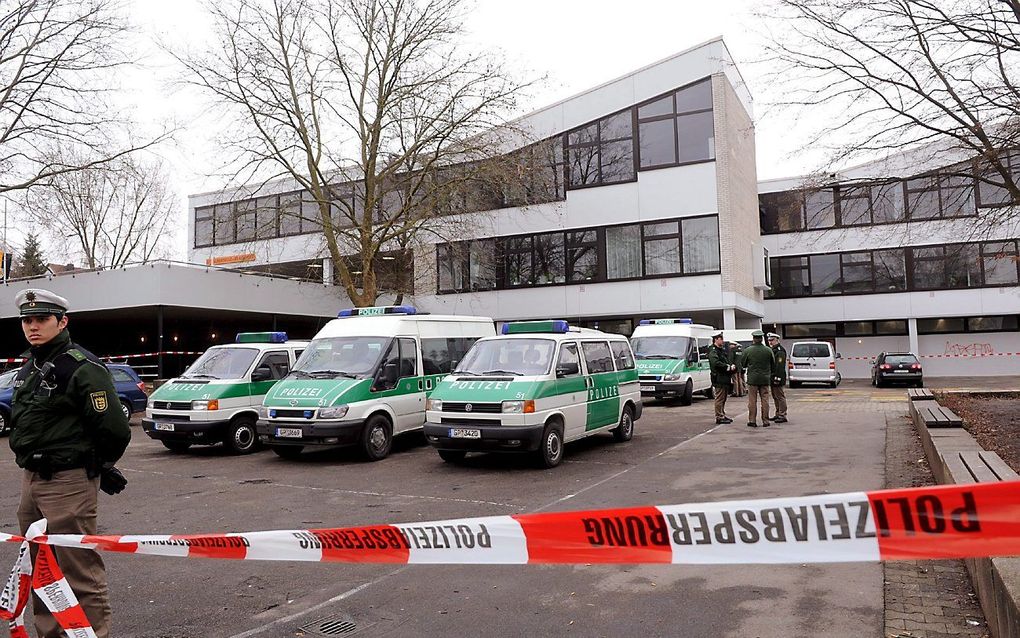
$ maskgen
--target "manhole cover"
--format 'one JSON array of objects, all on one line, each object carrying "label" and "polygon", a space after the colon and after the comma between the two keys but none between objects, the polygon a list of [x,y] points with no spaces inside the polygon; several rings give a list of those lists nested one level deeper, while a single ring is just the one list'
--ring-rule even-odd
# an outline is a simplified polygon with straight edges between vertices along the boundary
[{"label": "manhole cover", "polygon": [[316,636],[348,636],[365,627],[357,624],[349,614],[337,614],[314,621],[303,626],[299,629],[309,634]]}]

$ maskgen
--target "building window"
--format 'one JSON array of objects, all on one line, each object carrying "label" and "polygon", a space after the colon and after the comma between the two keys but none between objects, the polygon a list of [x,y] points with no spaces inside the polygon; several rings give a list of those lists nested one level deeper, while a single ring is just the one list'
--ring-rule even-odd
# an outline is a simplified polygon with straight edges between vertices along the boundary
[{"label": "building window", "polygon": [[875,282],[875,292],[882,293],[903,291],[907,289],[905,259],[904,249],[873,250],[873,270]]},{"label": "building window", "polygon": [[455,292],[467,290],[467,280],[464,266],[465,256],[463,250],[466,246],[466,241],[452,244],[441,244],[437,246],[438,286],[439,292]]},{"label": "building window", "polygon": [[245,200],[237,202],[235,206],[236,214],[236,242],[247,242],[255,240],[257,223],[255,200]]},{"label": "building window", "polygon": [[916,248],[911,249],[912,263],[911,277],[912,287],[916,289],[941,289],[946,288],[945,249],[941,246],[932,247]]},{"label": "building window", "polygon": [[809,261],[812,295],[822,295],[837,294],[841,293],[840,280],[841,276],[840,267],[840,256],[836,254],[828,254],[824,255],[810,255]]},{"label": "building window", "polygon": [[720,259],[718,225],[718,217],[701,217],[682,220],[682,245],[683,269],[685,274],[720,272]]},{"label": "building window", "polygon": [[834,190],[829,188],[805,192],[804,210],[807,229],[821,229],[836,226]]},{"label": "building window", "polygon": [[870,186],[872,207],[872,219],[874,224],[901,222],[905,219],[904,198],[904,184],[898,181],[887,183],[877,184]]},{"label": "building window", "polygon": [[[979,206],[984,207],[997,207],[1013,204],[1013,198],[1006,186],[1003,176],[996,170],[987,167],[981,171],[981,177],[979,181]],[[1020,152],[1003,153],[1001,161],[1014,184],[1020,185]]]},{"label": "building window", "polygon": [[215,243],[218,245],[230,244],[235,242],[235,218],[232,204],[219,204],[215,206],[214,217],[214,231]]},{"label": "building window", "polygon": [[1018,254],[1015,240],[1006,242],[988,242],[981,244],[981,258],[985,285],[1016,285],[1018,281]]},{"label": "building window", "polygon": [[681,273],[680,235],[678,222],[666,222],[664,223],[644,224],[643,229],[644,255],[644,272],[646,276],[651,276]]},{"label": "building window", "polygon": [[842,226],[850,226],[869,225],[873,223],[871,198],[871,188],[866,186],[844,187],[839,188],[840,221]]},{"label": "building window", "polygon": [[968,332],[1018,331],[1018,322],[1016,314],[1006,316],[968,317],[966,323]]},{"label": "building window", "polygon": [[785,338],[806,338],[833,337],[837,336],[837,324],[833,323],[816,323],[812,324],[788,324],[783,326],[783,330]]},{"label": "building window", "polygon": [[640,169],[661,168],[680,164],[713,160],[715,156],[713,105],[711,79],[706,79],[667,95],[652,100],[637,106]]},{"label": "building window", "polygon": [[196,248],[210,246],[214,244],[213,225],[214,206],[195,208],[195,233],[194,244]]},{"label": "building window", "polygon": [[918,334],[962,333],[965,332],[965,319],[961,317],[952,317],[950,318],[928,319],[917,319],[917,326]]},{"label": "building window", "polygon": [[842,291],[846,293],[862,293],[873,292],[875,288],[872,255],[871,251],[841,254],[842,279]]},{"label": "building window", "polygon": [[766,193],[759,196],[761,224],[764,233],[777,233],[804,230],[803,209],[803,195],[798,191],[781,191],[783,192]]},{"label": "building window", "polygon": [[572,283],[584,283],[598,278],[598,233],[594,230],[583,231],[566,233],[566,270],[567,280]]},{"label": "building window", "polygon": [[772,276],[774,296],[793,297],[805,296],[810,294],[810,280],[807,257],[776,257],[771,260],[775,271]]},{"label": "building window", "polygon": [[564,233],[549,233],[534,236],[534,256],[533,260],[534,270],[533,282],[537,285],[557,283],[563,283],[566,279],[565,272]]},{"label": "building window", "polygon": [[875,322],[875,334],[882,336],[899,336],[909,334],[906,320],[885,320]]},{"label": "building window", "polygon": [[924,176],[906,181],[907,205],[907,217],[912,220],[934,219],[940,217],[939,191],[938,182],[935,176]]},{"label": "building window", "polygon": [[637,225],[609,227],[605,232],[607,276],[610,280],[642,277],[642,244],[641,227]]},{"label": "building window", "polygon": [[569,187],[574,188],[596,185],[604,185],[632,181],[635,177],[632,108],[570,131],[566,135],[566,145],[569,173]]},{"label": "building window", "polygon": [[437,245],[438,292],[443,293],[486,290],[495,289],[496,283],[495,262],[495,240],[475,240]]},{"label": "building window", "polygon": [[975,244],[957,244],[945,246],[947,288],[952,289],[972,287],[978,287],[983,285],[981,270],[981,259],[979,255],[979,246]]},{"label": "building window", "polygon": [[859,321],[857,322],[845,322],[843,325],[843,334],[846,336],[869,336],[874,334],[875,330],[873,321]]},{"label": "building window", "polygon": [[521,237],[508,237],[503,240],[504,269],[506,285],[510,287],[516,287],[530,285],[534,283],[532,262],[533,236],[523,236]]}]

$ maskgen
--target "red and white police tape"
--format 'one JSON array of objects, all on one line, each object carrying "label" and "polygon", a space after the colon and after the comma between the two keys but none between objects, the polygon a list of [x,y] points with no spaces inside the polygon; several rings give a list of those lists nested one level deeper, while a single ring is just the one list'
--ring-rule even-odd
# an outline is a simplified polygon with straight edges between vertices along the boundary
[{"label": "red and white police tape", "polygon": [[[150,357],[161,355],[200,355],[204,353],[200,351],[162,351],[160,352],[141,353],[129,354],[100,356],[99,358],[107,361],[115,359],[126,359]],[[0,358],[0,364],[21,363],[26,360],[23,358]]]},{"label": "red and white police tape", "polygon": [[[585,564],[604,563],[745,564],[820,563],[982,557],[1020,555],[1020,481],[781,498],[497,516],[340,528],[189,535],[111,535],[101,536],[29,533],[28,538],[0,533],[0,541],[55,546],[174,557],[317,562],[437,564]],[[58,620],[80,620],[72,594],[54,566],[33,580],[34,589],[51,607],[64,610]],[[11,614],[12,590],[22,591],[21,579],[25,569],[21,555],[3,596],[2,618]]]}]

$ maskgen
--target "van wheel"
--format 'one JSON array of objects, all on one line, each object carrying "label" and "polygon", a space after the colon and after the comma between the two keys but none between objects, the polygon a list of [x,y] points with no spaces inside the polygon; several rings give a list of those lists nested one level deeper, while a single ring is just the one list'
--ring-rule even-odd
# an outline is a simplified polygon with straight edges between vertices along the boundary
[{"label": "van wheel", "polygon": [[272,450],[278,457],[291,460],[299,458],[304,448],[303,446],[273,446]]},{"label": "van wheel", "polygon": [[187,451],[191,447],[191,443],[186,441],[171,441],[165,440],[160,442],[165,448],[174,453],[182,453]]},{"label": "van wheel", "polygon": [[562,460],[563,452],[563,440],[562,427],[559,423],[553,422],[546,425],[543,435],[540,447],[537,453],[537,460],[540,468],[549,469],[558,466]]},{"label": "van wheel", "polygon": [[454,450],[438,450],[438,454],[443,461],[449,463],[460,463],[466,458],[466,451]]},{"label": "van wheel", "polygon": [[634,427],[633,414],[633,410],[630,405],[625,406],[618,426],[612,431],[616,442],[623,442],[630,441],[633,436]]},{"label": "van wheel", "polygon": [[224,441],[225,445],[233,454],[249,454],[259,449],[258,437],[255,428],[255,422],[251,417],[243,416],[233,420],[229,426]]},{"label": "van wheel", "polygon": [[685,385],[683,393],[680,397],[679,401],[681,406],[688,406],[692,404],[693,396],[693,381],[689,378]]},{"label": "van wheel", "polygon": [[713,399],[714,397],[714,387],[710,387],[703,391],[703,393],[704,397],[708,399]]},{"label": "van wheel", "polygon": [[366,421],[362,434],[361,446],[364,454],[369,461],[378,461],[388,456],[392,447],[392,427],[388,419],[380,414],[375,414]]}]

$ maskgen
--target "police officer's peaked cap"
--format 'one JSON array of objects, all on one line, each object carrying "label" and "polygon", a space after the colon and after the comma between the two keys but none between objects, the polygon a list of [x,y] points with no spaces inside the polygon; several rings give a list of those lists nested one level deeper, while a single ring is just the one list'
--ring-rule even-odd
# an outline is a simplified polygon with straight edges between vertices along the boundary
[{"label": "police officer's peaked cap", "polygon": [[767,338],[770,339],[780,339],[779,335],[771,332],[767,334]]},{"label": "police officer's peaked cap", "polygon": [[760,330],[755,330],[757,331],[752,332],[752,337],[763,338],[764,336],[764,332]]},{"label": "police officer's peaked cap", "polygon": [[712,336],[713,339],[717,338],[724,337],[723,331],[716,331]]},{"label": "police officer's peaked cap", "polygon": [[63,315],[69,309],[69,302],[64,298],[49,291],[41,289],[26,289],[18,293],[15,298],[15,303],[19,308],[21,316],[38,315]]}]

